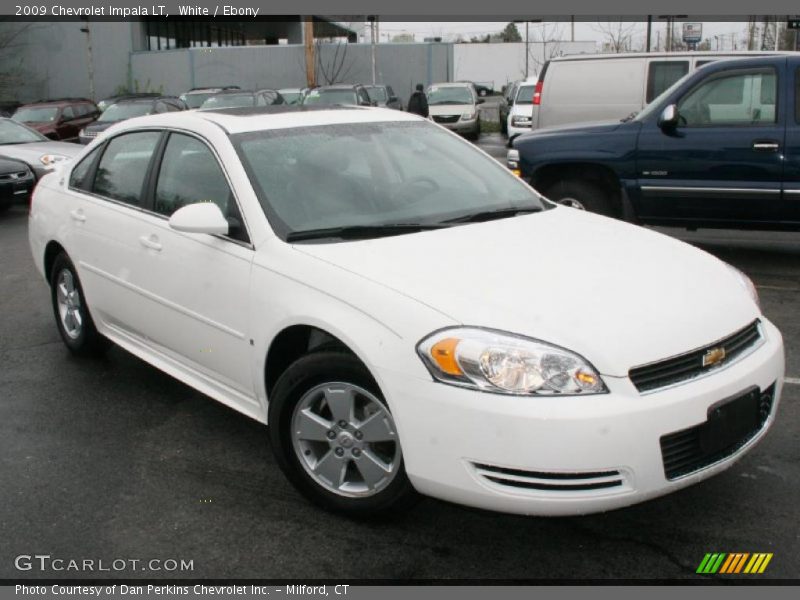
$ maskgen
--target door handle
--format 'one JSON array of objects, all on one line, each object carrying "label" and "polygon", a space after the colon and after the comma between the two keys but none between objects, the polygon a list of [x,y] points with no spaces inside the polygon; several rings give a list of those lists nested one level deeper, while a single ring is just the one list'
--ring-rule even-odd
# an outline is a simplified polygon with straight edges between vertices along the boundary
[{"label": "door handle", "polygon": [[753,151],[768,152],[774,152],[778,151],[780,146],[777,141],[763,140],[758,141],[754,141],[752,147]]},{"label": "door handle", "polygon": [[75,209],[70,212],[70,215],[73,220],[79,222],[85,222],[86,218],[82,209]]},{"label": "door handle", "polygon": [[152,235],[150,236],[140,236],[139,239],[140,243],[145,247],[157,251],[162,251],[162,245],[158,242],[158,236]]}]

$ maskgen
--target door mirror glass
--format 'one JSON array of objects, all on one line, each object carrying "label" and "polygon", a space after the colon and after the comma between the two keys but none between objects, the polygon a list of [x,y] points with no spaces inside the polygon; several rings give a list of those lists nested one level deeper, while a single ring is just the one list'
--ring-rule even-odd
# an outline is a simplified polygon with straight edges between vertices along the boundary
[{"label": "door mirror glass", "polygon": [[217,204],[210,202],[201,202],[184,206],[173,213],[169,220],[169,226],[177,231],[192,233],[203,233],[213,235],[227,235],[229,230],[229,224]]},{"label": "door mirror glass", "polygon": [[675,104],[670,104],[664,108],[658,120],[658,126],[664,129],[673,128],[678,125],[679,115],[677,107]]}]

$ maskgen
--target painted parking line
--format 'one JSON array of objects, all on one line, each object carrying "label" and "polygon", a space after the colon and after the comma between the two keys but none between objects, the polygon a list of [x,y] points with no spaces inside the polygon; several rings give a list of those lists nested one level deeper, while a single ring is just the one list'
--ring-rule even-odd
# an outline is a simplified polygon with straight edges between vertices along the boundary
[{"label": "painted parking line", "polygon": [[800,291],[800,288],[796,287],[777,286],[767,285],[755,285],[759,289],[771,290],[788,291],[796,291],[794,292]]},{"label": "painted parking line", "polygon": [[800,378],[794,377],[787,377],[784,379],[784,383],[789,384],[800,385]]}]

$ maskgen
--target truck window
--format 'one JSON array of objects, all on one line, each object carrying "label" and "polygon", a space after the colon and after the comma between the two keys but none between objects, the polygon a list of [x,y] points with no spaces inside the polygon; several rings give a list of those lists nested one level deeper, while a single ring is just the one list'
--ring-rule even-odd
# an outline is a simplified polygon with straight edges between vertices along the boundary
[{"label": "truck window", "polygon": [[688,73],[689,67],[688,61],[651,61],[649,65],[646,96],[646,102],[649,103],[682,77]]},{"label": "truck window", "polygon": [[678,109],[682,126],[693,127],[728,125],[740,126],[761,125],[776,122],[777,76],[773,69],[763,69],[758,71],[725,73],[712,76],[691,91],[678,102]]}]

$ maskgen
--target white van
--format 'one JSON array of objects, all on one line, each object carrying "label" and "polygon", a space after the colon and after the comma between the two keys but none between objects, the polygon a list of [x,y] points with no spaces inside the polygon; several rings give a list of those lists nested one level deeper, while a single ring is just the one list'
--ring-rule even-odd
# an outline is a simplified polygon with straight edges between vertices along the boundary
[{"label": "white van", "polygon": [[702,65],[723,58],[738,58],[771,54],[777,52],[660,52],[645,54],[624,54],[578,55],[551,59],[545,64],[536,87],[531,115],[534,129],[590,121],[621,119],[639,111],[680,78]]},{"label": "white van", "polygon": [[534,119],[533,110],[534,95],[537,87],[537,78],[534,77],[519,83],[514,95],[512,104],[509,108],[507,120],[507,128],[508,140],[509,146],[513,142],[514,138],[524,133],[531,131],[532,124]]}]

